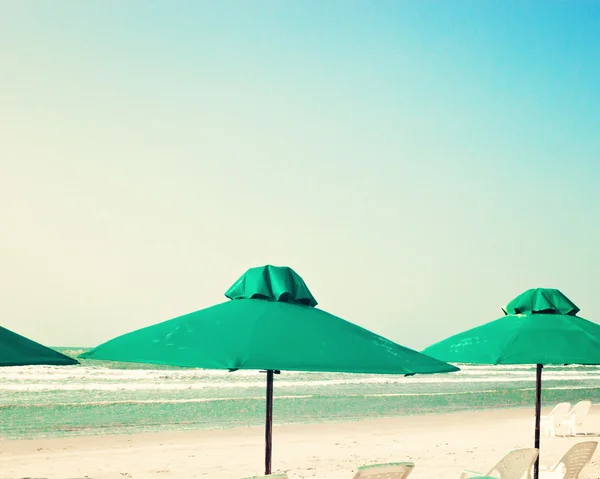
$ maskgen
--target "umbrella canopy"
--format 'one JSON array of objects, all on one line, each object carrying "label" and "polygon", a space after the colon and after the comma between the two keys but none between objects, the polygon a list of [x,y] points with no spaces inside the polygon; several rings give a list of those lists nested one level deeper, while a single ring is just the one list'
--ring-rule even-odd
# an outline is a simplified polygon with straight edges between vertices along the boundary
[{"label": "umbrella canopy", "polygon": [[250,269],[224,294],[230,301],[120,336],[83,354],[82,358],[161,364],[189,367],[236,370],[240,369],[398,374],[423,374],[456,371],[455,367],[399,345],[376,334],[315,307],[317,303],[302,279],[291,268],[267,266]]},{"label": "umbrella canopy", "polygon": [[[537,366],[536,385],[536,418],[535,447],[539,448],[539,423],[541,400],[541,373],[543,365],[562,365],[571,364],[594,365],[600,364],[600,325],[577,316],[579,309],[576,305],[557,289],[536,288],[528,290],[514,299],[503,309],[505,316],[496,320],[455,335],[425,349],[424,353],[441,360],[460,363],[504,365],[529,364]],[[537,478],[537,462],[534,476]]]},{"label": "umbrella canopy", "polygon": [[7,329],[0,327],[0,366],[50,365],[74,365],[79,363],[76,360],[51,349]]},{"label": "umbrella canopy", "polygon": [[316,308],[317,302],[300,276],[288,267],[264,266],[248,270],[225,294],[230,301],[117,337],[83,354],[83,358],[229,370],[250,369],[267,371],[267,446],[266,473],[270,473],[270,416],[273,372],[284,371],[302,371],[399,374],[426,374],[456,371],[458,368],[399,345],[363,328]]},{"label": "umbrella canopy", "polygon": [[453,336],[426,348],[423,352],[436,358],[454,362],[480,364],[528,364],[557,365],[574,364],[593,365],[600,364],[600,325],[577,316],[580,309],[558,290],[538,288],[529,290],[517,297],[504,308],[505,316],[496,320]]}]

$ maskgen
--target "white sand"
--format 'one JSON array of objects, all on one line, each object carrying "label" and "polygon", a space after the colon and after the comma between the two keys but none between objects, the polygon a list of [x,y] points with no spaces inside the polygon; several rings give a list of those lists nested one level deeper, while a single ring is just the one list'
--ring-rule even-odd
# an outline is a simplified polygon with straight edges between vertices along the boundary
[{"label": "white sand", "polygon": [[[274,472],[286,472],[292,478],[350,479],[355,468],[363,464],[399,461],[413,461],[417,465],[410,479],[458,478],[464,468],[485,472],[506,453],[517,448],[532,447],[533,419],[531,409],[461,413],[412,417],[400,417],[348,423],[279,426],[274,428]],[[233,430],[143,434],[127,436],[98,436],[56,439],[9,441],[0,442],[0,478],[6,478],[140,478],[201,478],[238,479],[262,472],[264,458],[263,430],[258,427]],[[575,442],[598,439],[592,438],[543,438],[542,443],[542,465],[556,460]],[[591,479],[600,477],[599,451],[580,477]],[[592,418],[600,415],[595,407]]]}]

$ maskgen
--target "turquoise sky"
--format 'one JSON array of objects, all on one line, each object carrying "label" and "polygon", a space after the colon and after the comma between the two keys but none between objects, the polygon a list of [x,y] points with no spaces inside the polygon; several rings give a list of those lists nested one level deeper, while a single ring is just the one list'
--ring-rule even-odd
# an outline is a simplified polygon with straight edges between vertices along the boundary
[{"label": "turquoise sky", "polygon": [[220,302],[226,289],[249,267],[267,263],[292,266],[306,280],[321,307],[415,349],[501,315],[500,307],[527,287],[558,287],[582,308],[582,316],[600,321],[600,3],[589,1],[281,1],[106,1],[25,1],[0,3],[0,324],[49,345],[92,345],[124,332]]}]

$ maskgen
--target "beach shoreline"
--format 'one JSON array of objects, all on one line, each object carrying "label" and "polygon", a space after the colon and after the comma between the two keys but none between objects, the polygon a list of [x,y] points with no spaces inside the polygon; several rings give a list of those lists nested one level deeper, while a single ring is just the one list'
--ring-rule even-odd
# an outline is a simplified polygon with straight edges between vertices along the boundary
[{"label": "beach shoreline", "polygon": [[[291,478],[349,479],[358,466],[375,463],[403,461],[415,461],[414,479],[458,477],[465,468],[486,472],[506,453],[516,448],[533,447],[533,408],[506,409],[378,418],[351,422],[328,422],[317,424],[298,424],[276,425],[274,431],[273,472],[287,472]],[[262,473],[264,460],[264,430],[260,427],[168,432],[161,432],[11,440],[2,440],[0,447],[0,478],[44,477],[49,479],[84,478],[114,479],[119,478],[210,478],[237,479]],[[598,439],[589,435],[588,438],[542,438],[541,463],[546,464],[555,461],[575,442]],[[598,477],[600,466],[594,458],[581,477]],[[591,418],[595,420],[600,408],[595,405]]]}]

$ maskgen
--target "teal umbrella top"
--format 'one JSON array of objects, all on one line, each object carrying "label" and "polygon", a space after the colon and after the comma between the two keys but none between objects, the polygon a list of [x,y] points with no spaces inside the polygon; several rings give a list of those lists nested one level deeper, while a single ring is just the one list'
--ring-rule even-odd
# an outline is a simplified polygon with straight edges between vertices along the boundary
[{"label": "teal umbrella top", "polygon": [[314,307],[318,304],[316,300],[309,290],[304,281],[294,270],[288,267],[278,267],[270,265],[252,268],[244,274],[229,288],[225,294],[226,297],[233,300],[238,299],[262,299],[272,301],[277,301],[309,306]]},{"label": "teal umbrella top", "polygon": [[0,366],[52,365],[74,365],[79,363],[76,360],[18,334],[0,326]]},{"label": "teal umbrella top", "polygon": [[400,374],[424,374],[457,371],[456,367],[397,344],[365,329],[315,307],[317,302],[300,276],[289,267],[265,266],[248,270],[225,294],[232,300],[117,337],[83,354],[82,358],[170,365],[211,369],[241,369]]},{"label": "teal umbrella top", "polygon": [[580,309],[559,290],[539,288],[529,290],[518,296],[503,309],[506,315],[501,318],[455,335],[426,348],[423,353],[444,361],[459,363],[486,364],[529,364],[560,365],[571,364],[594,365],[600,364],[600,325],[577,316]]},{"label": "teal umbrella top", "polygon": [[580,310],[577,306],[558,289],[542,288],[536,288],[534,289],[529,289],[512,300],[503,310],[507,314],[549,314],[576,315]]}]

